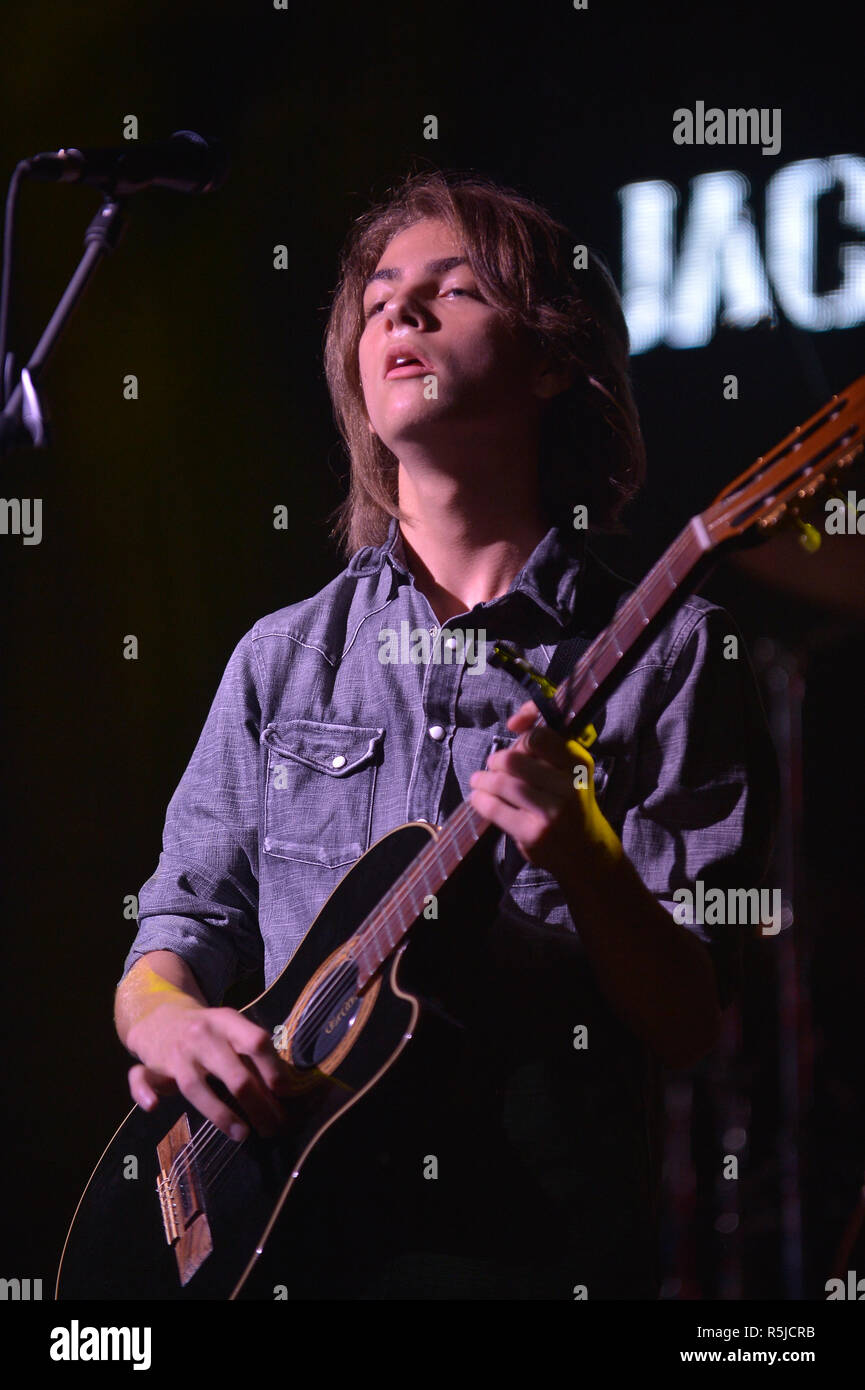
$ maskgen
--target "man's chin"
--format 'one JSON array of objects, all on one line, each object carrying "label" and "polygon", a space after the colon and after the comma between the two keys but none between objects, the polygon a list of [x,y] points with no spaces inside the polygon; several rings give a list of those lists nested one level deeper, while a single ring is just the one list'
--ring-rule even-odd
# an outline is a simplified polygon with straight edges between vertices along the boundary
[{"label": "man's chin", "polygon": [[389,420],[385,429],[375,431],[378,436],[390,451],[398,457],[402,448],[423,446],[427,442],[440,441],[443,429],[453,429],[455,424],[454,416],[448,410],[434,412],[429,411],[417,416],[404,416],[397,421]]}]

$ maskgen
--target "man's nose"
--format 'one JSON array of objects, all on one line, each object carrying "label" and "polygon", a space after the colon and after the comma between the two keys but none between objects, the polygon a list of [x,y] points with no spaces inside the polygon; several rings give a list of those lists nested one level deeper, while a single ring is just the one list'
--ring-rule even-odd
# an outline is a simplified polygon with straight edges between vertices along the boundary
[{"label": "man's nose", "polygon": [[387,323],[391,325],[407,322],[417,324],[421,322],[423,315],[422,308],[409,291],[405,290],[400,290],[393,293],[384,306],[383,315]]}]

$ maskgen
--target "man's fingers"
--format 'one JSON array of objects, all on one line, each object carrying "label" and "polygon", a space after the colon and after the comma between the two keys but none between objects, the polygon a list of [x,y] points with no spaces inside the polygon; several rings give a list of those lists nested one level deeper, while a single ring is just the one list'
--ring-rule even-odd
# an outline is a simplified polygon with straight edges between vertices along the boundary
[{"label": "man's fingers", "polygon": [[276,1133],[285,1120],[284,1110],[266,1082],[260,1074],[253,1059],[243,1054],[238,1060],[246,1072],[246,1078],[236,1073],[236,1082],[232,1089],[233,1093],[260,1133],[269,1137]]},{"label": "man's fingers", "polygon": [[237,1100],[245,1115],[257,1131],[265,1137],[271,1137],[276,1131],[283,1118],[283,1111],[258,1074],[253,1062],[246,1055],[239,1055],[232,1044],[222,1034],[204,1038],[195,1056],[203,1075],[211,1075],[223,1084],[231,1096]]},{"label": "man's fingers", "polygon": [[560,798],[567,796],[573,788],[573,777],[571,763],[567,761],[564,765],[554,766],[531,755],[515,749],[508,749],[492,755],[488,762],[488,770],[513,776],[552,793]]},{"label": "man's fingers", "polygon": [[248,1127],[222,1102],[191,1067],[186,1073],[179,1071],[177,1080],[142,1064],[137,1064],[131,1068],[128,1076],[130,1093],[134,1101],[147,1111],[153,1110],[157,1105],[160,1094],[181,1093],[197,1110],[231,1138],[238,1141],[248,1136]]},{"label": "man's fingers", "polygon": [[228,1021],[226,1035],[236,1051],[250,1058],[266,1086],[277,1093],[285,1092],[292,1077],[292,1069],[275,1050],[271,1035],[237,1013]]},{"label": "man's fingers", "polygon": [[564,770],[572,769],[578,763],[583,763],[593,774],[594,762],[590,753],[579,744],[576,748],[544,724],[535,725],[540,713],[533,702],[528,701],[508,721],[508,727],[514,732],[528,735],[527,745],[532,754]]},{"label": "man's fingers", "polygon": [[178,1068],[177,1082],[182,1095],[204,1116],[229,1137],[238,1142],[248,1136],[249,1128],[240,1117],[235,1114],[230,1107],[223,1103],[207,1083],[204,1076],[190,1064],[188,1067]]},{"label": "man's fingers", "polygon": [[[499,797],[479,787],[472,791],[471,800],[479,814],[491,821],[512,838],[518,845],[529,844],[533,841],[533,831],[541,832],[544,824],[535,812],[529,813],[525,808],[518,808],[502,801]],[[532,821],[527,826],[527,819],[531,813]]]},{"label": "man's fingers", "polygon": [[131,1068],[128,1075],[130,1093],[134,1101],[147,1111],[152,1110],[157,1105],[160,1094],[173,1094],[177,1089],[176,1082],[170,1077],[140,1063]]},{"label": "man's fingers", "polygon": [[558,780],[556,788],[552,789],[534,782],[529,782],[503,771],[484,771],[473,773],[470,782],[473,789],[494,796],[507,805],[516,809],[538,812],[545,817],[555,815],[561,808],[564,794],[568,791],[560,786],[561,774],[549,769],[550,774]]},{"label": "man's fingers", "polygon": [[[275,1053],[269,1033],[229,1008],[200,1009],[185,1012],[182,1018],[175,1019],[174,1035],[154,1057],[161,1071],[145,1062],[132,1067],[128,1075],[131,1095],[144,1109],[153,1110],[160,1094],[178,1090],[208,1119],[235,1140],[246,1137],[249,1123],[263,1136],[272,1137],[284,1121],[284,1110],[271,1088],[291,1071]],[[240,1115],[234,1113],[233,1104],[236,1100]]]},{"label": "man's fingers", "polygon": [[507,727],[516,732],[523,732],[532,726],[540,713],[533,701],[527,701],[507,720]]},{"label": "man's fingers", "polygon": [[578,762],[588,767],[590,775],[594,770],[594,761],[589,751],[579,744],[568,742],[549,728],[541,727],[532,730],[528,737],[528,748],[531,753],[557,767],[571,771]]}]

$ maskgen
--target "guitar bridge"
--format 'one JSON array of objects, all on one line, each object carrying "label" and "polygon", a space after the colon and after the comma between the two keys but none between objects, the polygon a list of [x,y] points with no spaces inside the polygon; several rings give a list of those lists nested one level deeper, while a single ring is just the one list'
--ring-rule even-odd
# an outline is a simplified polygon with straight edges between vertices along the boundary
[{"label": "guitar bridge", "polygon": [[174,1244],[179,1235],[168,1179],[161,1173],[157,1178],[157,1191],[160,1203],[165,1234],[167,1242],[170,1246]]},{"label": "guitar bridge", "polygon": [[159,1169],[156,1185],[166,1242],[174,1250],[181,1285],[185,1286],[201,1266],[212,1250],[213,1245],[200,1182],[190,1150],[192,1136],[188,1116],[184,1113],[156,1147]]}]

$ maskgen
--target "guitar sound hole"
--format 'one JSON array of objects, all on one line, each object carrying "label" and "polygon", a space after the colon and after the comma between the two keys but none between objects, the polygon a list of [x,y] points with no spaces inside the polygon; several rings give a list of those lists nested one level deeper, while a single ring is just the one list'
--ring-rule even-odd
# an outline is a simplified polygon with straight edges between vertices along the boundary
[{"label": "guitar sound hole", "polygon": [[324,981],[307,1002],[292,1041],[292,1055],[294,1063],[299,1066],[314,1066],[320,1064],[334,1049],[353,1025],[362,1001],[356,987],[356,969],[344,967],[335,975]]}]

